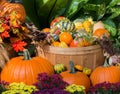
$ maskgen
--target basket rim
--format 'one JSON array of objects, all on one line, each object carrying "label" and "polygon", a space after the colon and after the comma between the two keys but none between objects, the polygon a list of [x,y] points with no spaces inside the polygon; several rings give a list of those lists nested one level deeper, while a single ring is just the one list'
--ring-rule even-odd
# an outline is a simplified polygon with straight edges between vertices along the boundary
[{"label": "basket rim", "polygon": [[102,50],[103,49],[99,46],[101,45],[94,45],[85,47],[81,47],[69,48],[64,48],[56,47],[48,45],[46,45],[42,47],[44,53],[48,53],[57,54],[61,54],[70,55],[83,54],[87,54],[101,52]]}]

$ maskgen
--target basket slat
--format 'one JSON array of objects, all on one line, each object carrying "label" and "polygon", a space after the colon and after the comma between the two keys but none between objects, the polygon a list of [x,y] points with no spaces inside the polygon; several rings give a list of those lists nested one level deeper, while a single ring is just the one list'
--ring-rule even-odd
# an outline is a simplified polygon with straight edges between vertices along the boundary
[{"label": "basket slat", "polygon": [[99,45],[96,45],[92,46],[77,48],[62,48],[50,46],[46,46],[42,47],[43,52],[41,54],[40,50],[38,50],[39,54],[38,55],[43,57],[49,60],[53,65],[57,63],[61,63],[65,64],[65,65],[69,70],[70,66],[69,68],[69,62],[71,59],[74,63],[75,64],[79,64],[83,66],[83,67],[87,67],[93,69],[98,66],[103,64],[104,60],[103,52],[100,46]]}]

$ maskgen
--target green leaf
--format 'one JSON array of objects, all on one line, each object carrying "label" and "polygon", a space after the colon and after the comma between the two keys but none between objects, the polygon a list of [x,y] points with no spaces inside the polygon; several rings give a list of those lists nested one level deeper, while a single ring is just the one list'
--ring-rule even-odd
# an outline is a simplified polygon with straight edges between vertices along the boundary
[{"label": "green leaf", "polygon": [[38,22],[38,17],[36,9],[35,0],[28,0],[30,1],[26,0],[22,0],[22,3],[25,8],[26,12],[26,13],[29,18],[36,26],[36,27],[40,28],[39,21]]},{"label": "green leaf", "polygon": [[99,4],[103,4],[103,2],[107,5],[112,1],[110,0],[89,0],[89,3],[98,5]]},{"label": "green leaf", "polygon": [[[50,14],[52,11],[52,10],[54,7],[57,1],[58,0],[36,0],[36,10],[39,16],[38,20],[39,20],[41,26],[44,27],[49,26],[49,22],[48,22]],[[34,1],[35,0],[33,0],[33,1]]]},{"label": "green leaf", "polygon": [[90,4],[88,3],[84,5],[83,8],[85,11],[97,11],[99,9],[99,5],[94,4]]},{"label": "green leaf", "polygon": [[120,4],[120,0],[111,0],[111,1],[107,8],[110,8],[118,4],[119,2]]},{"label": "green leaf", "polygon": [[116,36],[117,32],[116,26],[114,22],[113,21],[108,19],[109,20],[104,21],[104,25],[106,29],[110,32],[111,37]]},{"label": "green leaf", "polygon": [[98,16],[98,20],[102,19],[105,14],[106,10],[106,5],[104,3],[100,5],[98,11],[97,12]]},{"label": "green leaf", "polygon": [[112,15],[108,18],[112,19],[118,16],[120,16],[120,8],[111,8]]},{"label": "green leaf", "polygon": [[74,14],[75,15],[88,1],[89,0],[69,0],[69,3],[68,4],[64,15],[69,18],[72,18]]},{"label": "green leaf", "polygon": [[63,0],[57,0],[57,1],[50,14],[49,18],[49,22],[53,19],[58,16],[63,15],[64,11],[65,13],[66,7],[66,6],[69,0],[64,0],[64,3]]}]

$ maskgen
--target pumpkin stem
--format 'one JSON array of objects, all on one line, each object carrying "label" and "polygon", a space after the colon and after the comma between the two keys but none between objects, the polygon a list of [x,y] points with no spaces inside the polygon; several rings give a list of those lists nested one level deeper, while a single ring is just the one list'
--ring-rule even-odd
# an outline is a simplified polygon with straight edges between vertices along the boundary
[{"label": "pumpkin stem", "polygon": [[24,60],[30,60],[31,59],[29,51],[26,49],[24,49],[23,52]]},{"label": "pumpkin stem", "polygon": [[75,73],[76,71],[75,70],[73,61],[71,61],[69,62],[70,66],[70,73]]}]

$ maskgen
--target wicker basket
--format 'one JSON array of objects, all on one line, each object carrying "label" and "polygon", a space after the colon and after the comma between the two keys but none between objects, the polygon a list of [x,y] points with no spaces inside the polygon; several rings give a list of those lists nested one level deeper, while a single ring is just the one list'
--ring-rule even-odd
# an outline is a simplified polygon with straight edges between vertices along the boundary
[{"label": "wicker basket", "polygon": [[39,45],[37,48],[38,55],[43,57],[49,60],[53,65],[57,63],[61,63],[65,64],[65,65],[69,70],[70,66],[69,68],[69,62],[70,60],[74,61],[74,64],[79,64],[83,66],[83,67],[87,67],[93,69],[98,66],[103,64],[104,60],[103,52],[100,46],[98,45],[94,45],[92,46],[77,48],[62,48],[50,46],[43,46],[42,49]]}]

